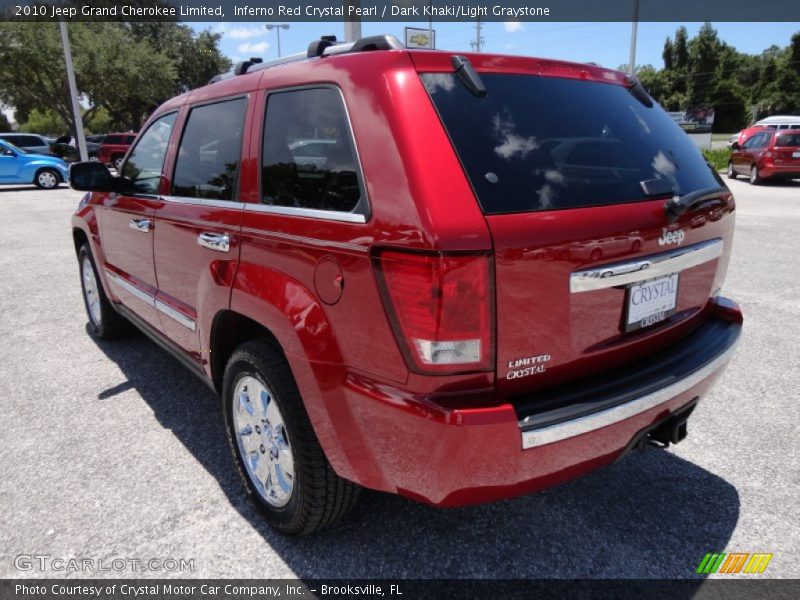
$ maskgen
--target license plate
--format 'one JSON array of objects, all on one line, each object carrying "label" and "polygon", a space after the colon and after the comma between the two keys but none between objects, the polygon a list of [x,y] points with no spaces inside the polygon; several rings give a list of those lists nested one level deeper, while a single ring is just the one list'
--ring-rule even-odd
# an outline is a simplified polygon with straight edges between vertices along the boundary
[{"label": "license plate", "polygon": [[654,325],[667,319],[675,313],[677,297],[679,275],[678,273],[634,284],[628,288],[626,303],[626,313],[624,323],[624,332],[629,332]]},{"label": "license plate", "polygon": [[796,152],[793,152],[792,156],[795,158],[800,158],[800,151]]}]

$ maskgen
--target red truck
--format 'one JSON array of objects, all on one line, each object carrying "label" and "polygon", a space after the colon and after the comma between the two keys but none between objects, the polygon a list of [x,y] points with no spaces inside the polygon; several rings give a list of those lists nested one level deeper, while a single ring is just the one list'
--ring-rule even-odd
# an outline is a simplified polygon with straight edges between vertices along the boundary
[{"label": "red truck", "polygon": [[136,138],[136,133],[131,132],[125,133],[113,133],[105,135],[100,145],[97,158],[98,162],[103,164],[112,166],[119,171],[125,156],[130,147]]},{"label": "red truck", "polygon": [[[169,100],[152,115],[115,177],[98,162],[72,165],[71,185],[87,192],[71,222],[90,329],[97,338],[115,338],[137,325],[220,394],[229,440],[246,492],[271,525],[285,533],[304,534],[336,522],[354,503],[362,485],[438,506],[466,505],[529,493],[583,475],[651,442],[664,446],[684,439],[689,415],[726,366],[741,333],[742,315],[736,304],[720,295],[731,251],[736,202],[687,136],[631,77],[598,66],[532,58],[405,49],[390,35],[344,44],[325,38],[310,45],[308,53],[271,63],[246,62],[204,87]],[[575,249],[610,237],[627,240],[611,255]]]}]

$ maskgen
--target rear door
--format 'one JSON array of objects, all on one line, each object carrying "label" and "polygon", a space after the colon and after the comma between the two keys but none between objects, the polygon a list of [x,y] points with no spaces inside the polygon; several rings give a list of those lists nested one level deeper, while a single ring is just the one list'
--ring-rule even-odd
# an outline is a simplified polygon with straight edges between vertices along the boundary
[{"label": "rear door", "polygon": [[230,288],[238,259],[243,204],[240,200],[239,175],[248,105],[246,95],[194,106],[188,111],[175,162],[169,193],[156,210],[155,253],[155,268],[159,283],[156,302],[164,333],[193,359],[201,363],[200,330],[203,325],[200,315],[211,317],[221,308],[229,305]]},{"label": "rear door", "polygon": [[122,169],[122,175],[131,180],[132,192],[124,194],[109,193],[105,196],[99,216],[101,238],[105,259],[106,277],[115,296],[141,318],[156,329],[160,329],[160,323],[154,304],[157,284],[153,260],[153,240],[155,207],[159,205],[159,192],[163,181],[162,170],[177,113],[173,112],[163,116],[153,122],[141,137]]},{"label": "rear door", "polygon": [[774,148],[774,162],[775,166],[782,170],[786,170],[800,172],[800,131],[790,131],[776,136]]},{"label": "rear door", "polygon": [[[732,235],[732,200],[724,185],[685,133],[658,107],[619,83],[605,82],[613,73],[567,78],[496,72],[499,65],[492,65],[493,73],[480,73],[489,93],[484,96],[472,93],[456,76],[440,73],[421,75],[448,132],[490,228],[495,254],[498,389],[509,394],[528,392],[619,366],[678,340],[701,322],[723,276]],[[666,219],[665,202],[670,196],[721,188],[719,195],[688,211],[673,225]]]}]

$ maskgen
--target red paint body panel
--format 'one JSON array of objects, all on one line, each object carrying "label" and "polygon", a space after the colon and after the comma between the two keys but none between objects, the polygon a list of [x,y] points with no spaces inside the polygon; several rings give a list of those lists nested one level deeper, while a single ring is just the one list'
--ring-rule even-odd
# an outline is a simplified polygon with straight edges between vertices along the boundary
[{"label": "red paint body panel", "polygon": [[[637,433],[706,392],[720,371],[659,406],[606,428],[530,450],[522,450],[520,427],[511,397],[541,390],[625,364],[682,340],[718,308],[713,302],[730,258],[734,204],[732,197],[705,203],[668,228],[663,213],[664,199],[591,208],[506,215],[484,216],[449,138],[420,79],[419,72],[453,72],[448,52],[376,51],[313,59],[231,78],[172,99],[159,108],[150,120],[178,109],[158,197],[147,199],[95,193],[73,218],[73,226],[87,235],[99,267],[106,267],[197,325],[195,331],[145,305],[100,276],[112,299],[135,311],[212,378],[213,324],[221,311],[231,311],[261,324],[278,340],[294,375],[316,433],[331,465],[340,476],[367,486],[444,507],[508,497],[554,485],[613,461]],[[382,247],[407,251],[487,253],[494,265],[495,370],[440,375],[410,371],[398,344],[375,272],[373,257]],[[261,138],[267,97],[273,91],[314,84],[338,86],[349,114],[369,202],[369,214],[363,224],[254,211],[261,200]],[[571,295],[568,276],[575,270],[670,250],[657,243],[665,228],[685,230],[684,246],[719,237],[725,244],[720,259],[681,272],[677,315],[656,327],[626,335],[619,331],[625,292],[616,288]],[[248,105],[236,200],[230,204],[177,201],[169,196],[178,142],[192,104],[246,94]],[[630,85],[626,75],[598,67],[538,59],[469,54],[475,70],[594,80],[609,85]],[[513,381],[505,378],[509,360],[546,353],[552,356],[545,373]],[[197,235],[206,231],[230,234],[230,252],[218,253],[197,245]],[[136,215],[154,220],[148,236],[127,227]]]}]

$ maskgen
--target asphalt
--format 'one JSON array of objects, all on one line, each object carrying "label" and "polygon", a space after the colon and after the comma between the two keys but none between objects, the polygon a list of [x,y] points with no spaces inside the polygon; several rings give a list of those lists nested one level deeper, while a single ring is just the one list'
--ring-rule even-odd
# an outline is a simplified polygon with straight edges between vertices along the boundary
[{"label": "asphalt", "polygon": [[[800,235],[800,182],[759,187],[733,181],[738,206],[735,245],[724,293],[741,303],[747,317],[743,341],[721,383],[702,401],[691,420],[689,437],[676,448],[636,454],[584,478],[535,495],[478,507],[438,510],[386,494],[366,493],[351,516],[337,528],[305,539],[289,539],[271,531],[243,499],[225,441],[217,400],[205,386],[143,336],[113,343],[96,342],[88,335],[68,220],[81,195],[64,187],[56,191],[0,187],[3,228],[0,237],[0,464],[0,577],[61,576],[322,577],[637,577],[691,577],[704,554],[711,551],[770,552],[775,555],[762,577],[800,577],[798,420],[800,390],[798,239]],[[138,571],[74,572],[19,570],[17,556],[37,554],[55,558],[124,559],[193,560],[192,572]]]}]

